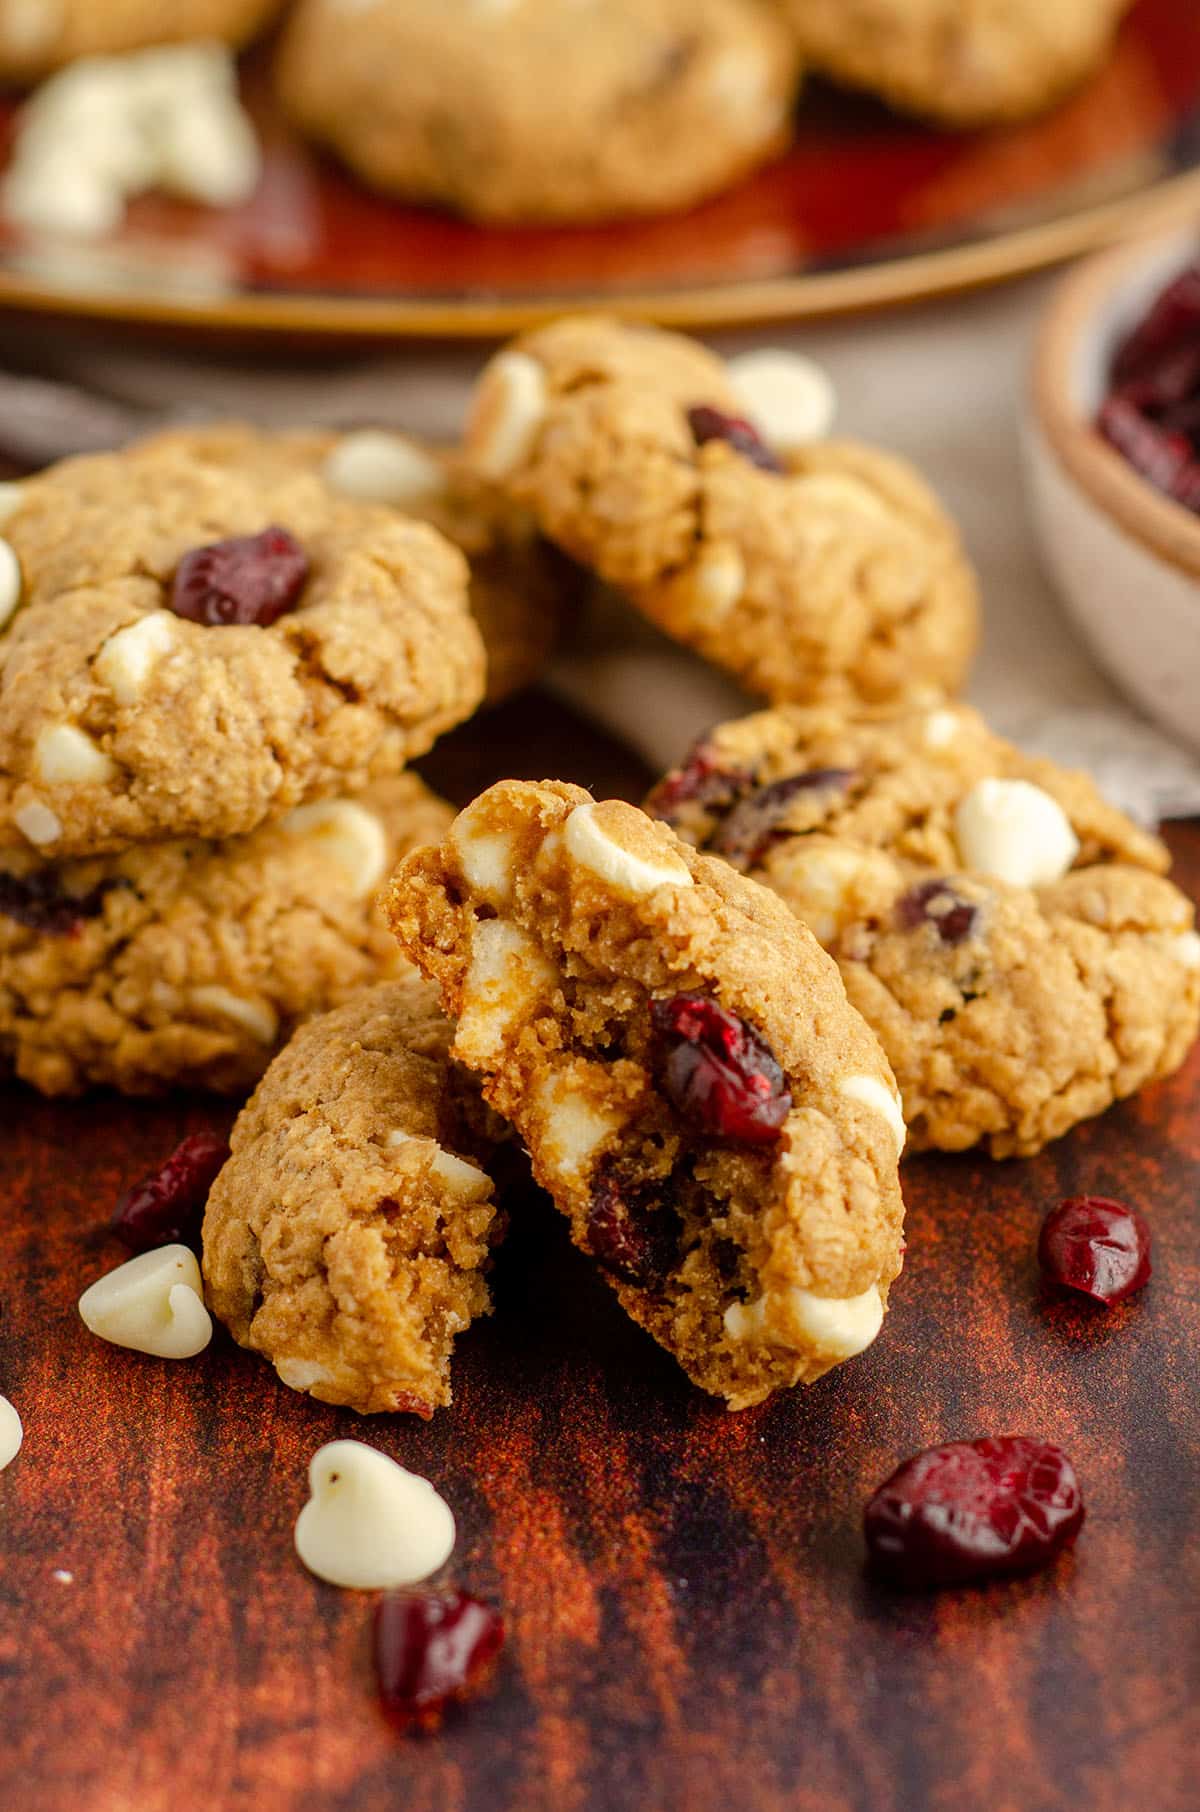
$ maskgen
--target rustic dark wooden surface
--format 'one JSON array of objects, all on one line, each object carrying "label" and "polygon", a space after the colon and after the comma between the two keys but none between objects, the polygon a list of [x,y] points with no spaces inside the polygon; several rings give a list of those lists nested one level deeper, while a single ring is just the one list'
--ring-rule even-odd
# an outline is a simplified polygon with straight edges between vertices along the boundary
[{"label": "rustic dark wooden surface", "polygon": [[[910,1258],[883,1336],[865,1357],[809,1390],[732,1418],[699,1396],[621,1313],[541,1202],[527,1204],[496,1274],[497,1315],[460,1342],[453,1409],[426,1425],[402,1418],[365,1422],[291,1394],[222,1336],[199,1362],[170,1365],[108,1347],[88,1336],[73,1309],[80,1287],[121,1255],[102,1228],[118,1190],[190,1130],[228,1116],[204,1102],[47,1104],[18,1089],[0,1090],[0,1384],[26,1418],[26,1447],[0,1481],[0,1807],[21,1812],[627,1812],[1046,1812],[1194,1811],[1200,1747],[1200,1061],[1182,1075],[1023,1165],[927,1158],[908,1167]],[[294,1560],[290,1538],[312,1449],[335,1435],[362,1435],[438,1482],[461,1519],[457,1577],[504,1604],[511,1642],[492,1694],[436,1739],[399,1741],[376,1712],[368,1656],[369,1600],[318,1584]],[[905,1598],[865,1575],[858,1518],[869,1489],[906,1453],[937,1438],[1032,1431],[1062,1441],[1078,1464],[1091,1512],[1077,1552],[1049,1574],[990,1590]],[[1154,1221],[1157,1275],[1143,1299],[1106,1315],[1043,1299],[1032,1254],[1043,1207],[1082,1188],[1134,1197]],[[525,702],[444,744],[430,772],[459,797],[503,771],[556,772],[636,797],[642,778],[617,751],[544,705]],[[1185,886],[1200,884],[1200,829],[1174,836]]]}]

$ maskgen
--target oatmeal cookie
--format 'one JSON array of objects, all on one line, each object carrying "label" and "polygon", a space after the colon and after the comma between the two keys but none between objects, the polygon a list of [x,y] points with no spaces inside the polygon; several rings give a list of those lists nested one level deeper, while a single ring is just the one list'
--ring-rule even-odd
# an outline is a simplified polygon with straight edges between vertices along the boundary
[{"label": "oatmeal cookie", "polygon": [[958,0],[781,0],[802,52],[815,68],[837,80],[882,96],[895,106],[958,128],[1022,119],[1045,110],[1093,73],[1110,51],[1115,29],[1132,0]]},{"label": "oatmeal cookie", "polygon": [[693,846],[717,855],[779,895],[837,959],[849,997],[879,1035],[901,1086],[911,1149],[986,1147],[994,1156],[1029,1155],[1079,1122],[1179,1067],[1200,1025],[1200,950],[1191,903],[1165,878],[1167,850],[1104,800],[1088,777],[1024,755],[991,733],[976,711],[937,702],[903,710],[797,707],[764,712],[718,727],[654,791],[647,805]]},{"label": "oatmeal cookie", "polygon": [[237,48],[258,34],[280,10],[281,0],[174,0],[167,6],[160,0],[0,0],[0,82],[35,83],[49,72],[82,57],[123,53],[159,44],[212,39]]},{"label": "oatmeal cookie", "polygon": [[124,452],[71,460],[20,486],[3,533],[20,572],[19,600],[0,630],[0,846],[31,846],[46,858],[106,853],[133,843],[196,835],[217,839],[244,835],[313,798],[356,792],[428,749],[439,733],[469,715],[483,696],[486,658],[468,606],[466,562],[441,534],[388,508],[338,496],[272,437],[243,432],[171,434]]},{"label": "oatmeal cookie", "polygon": [[875,1338],[900,1261],[902,1211],[897,1161],[905,1133],[894,1083],[876,1040],[847,1002],[834,964],[772,894],[686,846],[635,808],[557,783],[500,782],[460,814],[441,848],[415,852],[399,868],[390,893],[390,918],[404,952],[440,985],[444,1008],[457,1019],[453,1055],[482,1076],[485,1099],[521,1134],[538,1177],[569,1221],[574,1242],[601,1265],[627,1312],[676,1357],[693,1381],[738,1409],[794,1383],[814,1380]]},{"label": "oatmeal cookie", "polygon": [[362,1412],[411,1411],[426,1417],[451,1400],[449,1369],[454,1338],[492,1306],[484,1273],[501,1223],[469,1110],[460,1104],[468,1088],[447,1057],[453,1031],[438,1011],[436,990],[414,976],[362,991],[338,1009],[306,1024],[272,1065],[234,1127],[231,1156],[209,1196],[203,1230],[203,1267],[208,1304],[241,1345],[266,1355],[287,1386]]},{"label": "oatmeal cookie", "polygon": [[412,774],[380,782],[358,799],[313,802],[246,838],[219,845],[188,840],[136,847],[122,854],[47,867],[24,855],[0,854],[0,1064],[49,1095],[70,1094],[101,1083],[138,1095],[186,1085],[239,1094],[253,1086],[296,1023],[397,967],[395,947],[375,903],[379,885],[401,854],[442,836],[454,813]]},{"label": "oatmeal cookie", "polygon": [[366,182],[387,193],[444,204],[483,221],[582,220],[680,209],[727,186],[782,147],[798,82],[798,62],[792,35],[763,0],[503,0],[482,6],[466,0],[365,0],[351,14],[342,0],[300,0],[283,36],[276,72],[278,97],[298,128],[336,151]]},{"label": "oatmeal cookie", "polygon": [[629,596],[650,620],[774,702],[841,696],[886,700],[929,682],[953,689],[964,677],[977,636],[977,587],[951,523],[920,478],[901,460],[850,442],[822,441],[777,456],[745,419],[737,391],[719,358],[686,337],[579,316],[529,334],[488,364],[476,393],[464,451],[476,470],[533,513],[545,535]]}]

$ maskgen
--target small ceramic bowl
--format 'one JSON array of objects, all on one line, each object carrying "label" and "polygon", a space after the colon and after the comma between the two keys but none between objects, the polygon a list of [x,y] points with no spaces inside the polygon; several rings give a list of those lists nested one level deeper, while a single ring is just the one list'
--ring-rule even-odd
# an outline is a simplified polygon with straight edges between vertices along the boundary
[{"label": "small ceramic bowl", "polygon": [[1140,321],[1164,286],[1200,254],[1200,229],[1126,246],[1086,261],[1067,277],[1055,294],[1038,336],[1025,444],[1033,510],[1044,555],[1075,623],[1112,679],[1152,717],[1187,744],[1200,749],[1200,517],[1157,492],[1094,430],[1095,417],[1107,391],[1111,357],[1120,340]]}]

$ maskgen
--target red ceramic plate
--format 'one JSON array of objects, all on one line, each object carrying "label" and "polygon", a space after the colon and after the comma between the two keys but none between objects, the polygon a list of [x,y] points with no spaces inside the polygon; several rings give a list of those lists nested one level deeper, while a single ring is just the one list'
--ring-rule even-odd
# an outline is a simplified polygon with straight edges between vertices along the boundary
[{"label": "red ceramic plate", "polygon": [[804,100],[791,153],[732,192],[684,216],[598,228],[495,230],[383,201],[297,142],[272,108],[263,60],[246,74],[247,95],[262,128],[267,166],[258,195],[243,209],[215,215],[150,197],[136,204],[121,235],[98,246],[51,247],[0,233],[0,301],[30,309],[320,336],[498,334],[567,306],[600,306],[687,325],[714,325],[863,308],[987,282],[1070,255],[1160,207],[1163,217],[1200,213],[1200,10],[1193,0],[1140,0],[1127,20],[1115,55],[1090,85],[1050,116],[1025,126],[968,135],[944,134],[891,115],[881,107],[813,87]]}]

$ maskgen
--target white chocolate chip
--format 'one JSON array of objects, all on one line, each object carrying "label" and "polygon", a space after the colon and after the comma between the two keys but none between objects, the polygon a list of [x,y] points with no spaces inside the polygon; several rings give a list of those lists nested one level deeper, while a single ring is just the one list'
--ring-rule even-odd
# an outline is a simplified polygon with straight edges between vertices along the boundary
[{"label": "white chocolate chip", "polygon": [[509,1032],[555,984],[555,973],[532,938],[513,923],[500,918],[476,922],[472,934],[471,958],[458,1019],[455,1048],[468,1063],[486,1062],[498,1055]]},{"label": "white chocolate chip", "polygon": [[18,1412],[6,1397],[0,1396],[0,1471],[4,1470],[16,1456],[21,1447],[23,1439],[23,1426]]},{"label": "white chocolate chip", "polygon": [[339,1440],[318,1448],[309,1465],[310,1496],[295,1524],[295,1551],[308,1570],[329,1583],[353,1589],[384,1590],[413,1585],[429,1577],[443,1565],[453,1551],[456,1535],[454,1518],[447,1503],[427,1480],[410,1472],[380,1451],[355,1440]]},{"label": "white chocolate chip", "polygon": [[907,1131],[901,1105],[886,1084],[878,1078],[865,1075],[844,1077],[838,1084],[839,1092],[851,1099],[856,1100],[879,1113],[888,1123],[895,1135],[898,1148],[902,1153],[907,1139]]},{"label": "white chocolate chip", "polygon": [[153,611],[115,633],[103,644],[93,664],[94,674],[110,691],[119,705],[132,705],[140,699],[156,666],[175,645],[177,619],[168,611]]},{"label": "white chocolate chip", "polygon": [[734,544],[725,542],[717,544],[706,552],[690,574],[688,600],[691,620],[699,627],[712,628],[724,620],[742,597],[746,581],[744,558]]},{"label": "white chocolate chip", "polygon": [[538,1145],[545,1162],[564,1179],[581,1179],[591,1170],[597,1151],[617,1132],[620,1122],[583,1097],[589,1073],[600,1079],[604,1074],[604,1066],[579,1064],[558,1075],[544,1079],[536,1092],[536,1105],[541,1116]]},{"label": "white chocolate chip", "polygon": [[202,1014],[211,1014],[231,1022],[247,1032],[258,1042],[264,1045],[271,1045],[276,1041],[279,1031],[278,1015],[273,1007],[264,999],[239,996],[223,986],[212,984],[193,989],[189,997],[192,1008]]},{"label": "white chocolate chip", "polygon": [[315,1386],[332,1382],[332,1376],[326,1368],[314,1362],[280,1356],[274,1362],[278,1377],[288,1388],[301,1392],[307,1392]]},{"label": "white chocolate chip", "polygon": [[691,887],[694,881],[684,859],[670,847],[669,834],[653,825],[635,808],[616,801],[599,802],[589,801],[576,807],[566,821],[564,842],[569,858],[619,891],[635,897],[647,896],[663,886]]},{"label": "white chocolate chip", "polygon": [[1200,970],[1200,934],[1193,930],[1174,936],[1170,942],[1171,955],[1187,970]]},{"label": "white chocolate chip", "polygon": [[926,746],[933,749],[941,749],[947,747],[957,739],[960,728],[960,721],[956,712],[950,709],[943,708],[932,712],[925,719],[923,729],[923,739]]},{"label": "white chocolate chip", "polygon": [[156,183],[161,189],[215,208],[229,208],[247,202],[256,190],[263,165],[254,126],[234,98],[221,96],[163,108],[154,126],[157,151]]},{"label": "white chocolate chip", "polygon": [[833,383],[824,368],[805,356],[774,347],[743,354],[728,361],[727,375],[765,441],[782,451],[797,449],[828,437],[835,421],[837,401]]},{"label": "white chocolate chip", "polygon": [[79,1312],[88,1329],[100,1338],[126,1348],[164,1358],[191,1358],[206,1348],[212,1337],[212,1322],[203,1301],[201,1273],[194,1253],[186,1246],[173,1244],[142,1254],[99,1278],[79,1297]]},{"label": "white chocolate chip", "polygon": [[511,832],[483,828],[479,822],[483,800],[477,800],[461,812],[450,829],[449,838],[468,886],[480,893],[492,904],[506,907],[512,900],[514,873],[514,846]]},{"label": "white chocolate chip", "polygon": [[480,382],[468,430],[467,445],[473,463],[483,476],[497,482],[507,477],[525,460],[532,448],[548,406],[548,394],[543,367],[527,354],[508,350],[491,361]]},{"label": "white chocolate chip", "polygon": [[399,434],[367,429],[344,435],[326,458],[322,473],[327,483],[340,494],[363,501],[382,503],[397,507],[419,504],[445,491],[445,471],[440,463],[411,440]]},{"label": "white chocolate chip", "polygon": [[[20,601],[22,589],[22,575],[17,555],[9,542],[0,537],[0,628],[4,627],[15,612]],[[5,488],[17,490],[16,485]]]},{"label": "white chocolate chip", "polygon": [[29,842],[40,848],[45,847],[58,840],[63,833],[63,825],[57,815],[42,802],[32,801],[19,809],[14,815],[15,826]]},{"label": "white chocolate chip", "polygon": [[880,1290],[874,1284],[858,1296],[842,1299],[823,1297],[796,1285],[747,1305],[734,1303],[725,1311],[724,1324],[727,1335],[734,1341],[760,1341],[801,1352],[815,1349],[820,1357],[841,1361],[857,1355],[873,1342],[882,1327],[884,1309]]},{"label": "white chocolate chip", "polygon": [[798,915],[822,944],[828,946],[837,940],[853,883],[870,863],[870,857],[825,838],[818,849],[806,848],[806,839],[798,839],[784,849],[782,871],[786,874],[787,892]]},{"label": "white chocolate chip", "polygon": [[400,1129],[394,1129],[386,1136],[385,1145],[391,1150],[410,1143],[432,1147],[428,1171],[443,1184],[451,1197],[464,1201],[482,1200],[492,1192],[492,1179],[483,1170],[443,1148],[433,1140],[410,1134]]},{"label": "white chocolate chip", "polygon": [[0,525],[7,523],[22,505],[25,495],[25,487],[20,483],[12,481],[0,481]]},{"label": "white chocolate chip", "polygon": [[59,723],[43,729],[36,739],[33,752],[34,766],[39,778],[46,784],[101,784],[111,779],[116,770],[111,760],[87,734],[76,726],[68,723]]},{"label": "white chocolate chip", "polygon": [[370,896],[377,888],[389,866],[390,846],[385,828],[377,816],[354,800],[318,801],[298,808],[283,819],[283,828],[291,834],[319,841],[325,854],[349,879],[354,897],[359,900]]},{"label": "white chocolate chip", "polygon": [[955,829],[964,867],[1017,886],[1041,886],[1058,880],[1069,871],[1081,847],[1065,811],[1051,795],[1027,781],[987,778],[977,783],[960,802],[955,813]]}]

